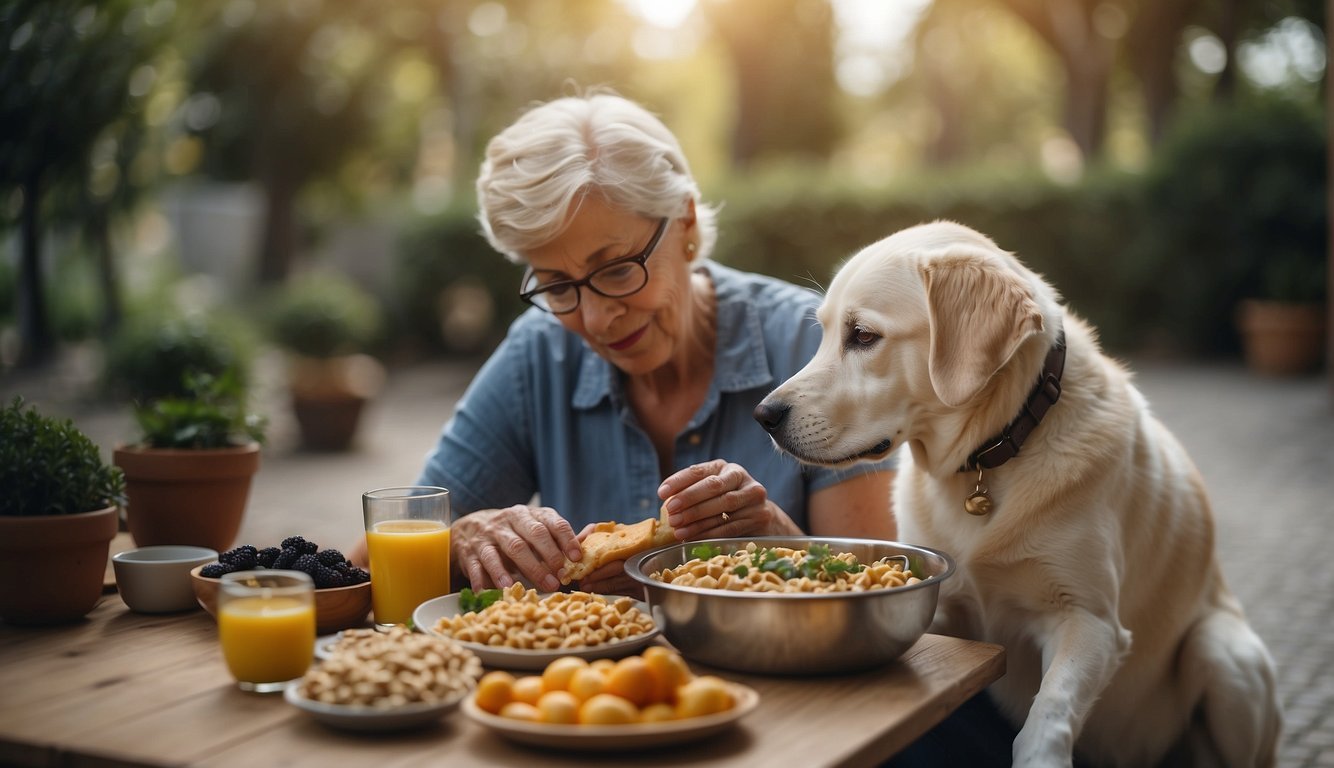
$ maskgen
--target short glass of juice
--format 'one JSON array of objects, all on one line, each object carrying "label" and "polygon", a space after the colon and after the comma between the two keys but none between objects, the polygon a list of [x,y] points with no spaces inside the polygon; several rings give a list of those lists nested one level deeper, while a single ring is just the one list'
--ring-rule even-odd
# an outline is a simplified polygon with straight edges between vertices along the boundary
[{"label": "short glass of juice", "polygon": [[372,606],[375,624],[380,628],[408,624],[416,608],[425,601],[450,593],[450,537],[451,509],[449,492],[443,488],[428,486],[405,486],[380,489],[364,492],[362,500],[370,570]]},{"label": "short glass of juice", "polygon": [[316,622],[313,580],[304,572],[280,570],[253,570],[224,574],[220,579],[216,610],[220,641],[226,665],[242,690],[259,693],[278,692],[303,676],[312,662],[316,635]]}]

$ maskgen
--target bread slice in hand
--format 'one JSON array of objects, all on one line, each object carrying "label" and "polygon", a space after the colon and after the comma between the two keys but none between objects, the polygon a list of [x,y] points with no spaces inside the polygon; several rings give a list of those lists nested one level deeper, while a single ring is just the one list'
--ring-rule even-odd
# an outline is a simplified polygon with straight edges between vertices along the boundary
[{"label": "bread slice in hand", "polygon": [[597,523],[581,544],[583,557],[577,562],[566,559],[561,583],[566,584],[583,578],[593,571],[608,563],[626,559],[635,554],[657,547],[675,543],[674,531],[667,521],[667,512],[663,506],[657,519],[651,518],[632,524],[605,522]]}]

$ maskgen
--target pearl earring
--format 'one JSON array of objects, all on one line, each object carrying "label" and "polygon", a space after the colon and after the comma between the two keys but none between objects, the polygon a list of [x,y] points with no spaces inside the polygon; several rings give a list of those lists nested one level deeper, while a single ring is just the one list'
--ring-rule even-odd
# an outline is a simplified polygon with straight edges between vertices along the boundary
[{"label": "pearl earring", "polygon": [[686,249],[687,253],[693,256],[698,248],[695,243],[691,242],[686,244]]}]

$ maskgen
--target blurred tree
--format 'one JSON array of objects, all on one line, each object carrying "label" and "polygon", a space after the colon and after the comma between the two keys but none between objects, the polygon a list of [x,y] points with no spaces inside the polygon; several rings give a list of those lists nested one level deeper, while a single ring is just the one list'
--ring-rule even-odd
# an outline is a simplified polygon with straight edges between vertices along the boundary
[{"label": "blurred tree", "polygon": [[[1117,99],[1118,83],[1133,82],[1133,96],[1142,110],[1148,142],[1155,145],[1166,132],[1181,99],[1183,77],[1200,74],[1184,48],[1189,28],[1206,29],[1218,38],[1225,50],[1224,63],[1208,92],[1217,98],[1227,98],[1236,87],[1238,46],[1288,16],[1304,17],[1324,29],[1323,4],[1316,0],[1173,0],[1169,2],[1142,2],[1138,0],[935,0],[916,33],[917,76],[929,84],[921,89],[943,119],[934,146],[934,157],[952,160],[962,157],[965,141],[961,134],[984,101],[1005,97],[997,91],[981,88],[976,78],[989,76],[978,66],[970,74],[960,74],[970,61],[989,60],[998,66],[1007,54],[977,26],[991,8],[1002,8],[1025,26],[1053,57],[1061,93],[1058,121],[1087,161],[1101,156],[1108,133],[1109,117]],[[942,40],[955,42],[942,51]],[[989,94],[985,100],[975,98],[980,92]]]},{"label": "blurred tree", "polygon": [[[138,97],[130,88],[131,75],[165,42],[175,5],[168,0],[0,0],[0,41],[7,49],[0,61],[0,192],[20,195],[21,250],[17,300],[20,341],[19,364],[35,365],[49,358],[55,347],[42,286],[42,234],[45,225],[43,207],[54,187],[65,186],[92,201],[93,227],[106,233],[114,199],[88,186],[98,183],[90,154],[99,140],[134,123],[126,115]],[[108,306],[115,306],[109,250],[103,254],[103,278],[108,291]]]},{"label": "blurred tree", "polygon": [[[1177,71],[1183,33],[1189,23],[1198,16],[1202,4],[1201,0],[1177,0],[1173,2],[1152,2],[1140,4],[1139,9],[1125,36],[1126,46],[1130,54],[1126,57],[1128,65],[1138,82],[1143,99],[1150,142],[1156,145],[1163,137],[1173,116],[1180,93]],[[1232,5],[1234,0],[1222,0],[1226,4]]]},{"label": "blurred tree", "polygon": [[604,86],[624,91],[625,76],[636,64],[631,42],[635,26],[624,5],[616,0],[587,0],[577,3],[552,3],[547,0],[508,0],[503,3],[485,0],[415,0],[428,22],[416,26],[413,40],[424,48],[439,74],[452,125],[455,150],[454,180],[456,189],[469,189],[477,169],[476,162],[490,137],[512,121],[520,110],[537,101],[547,101],[564,94]]},{"label": "blurred tree", "polygon": [[732,142],[733,162],[742,169],[762,160],[784,155],[823,159],[828,157],[842,136],[837,99],[841,92],[834,77],[834,19],[828,0],[706,0],[701,7],[729,54],[735,77],[736,112]]},{"label": "blurred tree", "polygon": [[1216,99],[1230,99],[1236,94],[1238,81],[1238,49],[1243,42],[1256,37],[1286,18],[1295,17],[1311,22],[1323,32],[1327,31],[1326,4],[1324,0],[1203,0],[1200,11],[1192,20],[1218,37],[1226,54],[1224,66],[1217,79],[1213,93]]},{"label": "blurred tree", "polygon": [[[1051,50],[1058,60],[1064,73],[1062,123],[1085,157],[1096,157],[1099,153],[1106,135],[1108,99],[1118,43],[1134,16],[1133,7],[1140,4],[1134,0],[999,0],[1026,23]],[[1168,3],[1146,5],[1189,6],[1194,0],[1174,0]],[[1171,13],[1144,13],[1143,18],[1173,18]],[[1157,42],[1157,38],[1148,33],[1141,36],[1141,43]],[[1176,37],[1171,37],[1170,50],[1175,51]]]},{"label": "blurred tree", "polygon": [[380,25],[379,3],[363,0],[285,0],[278,2],[225,1],[217,4],[200,22],[213,33],[203,41],[193,59],[191,108],[197,111],[191,126],[204,142],[203,171],[218,179],[255,179],[263,190],[265,202],[255,277],[262,283],[281,282],[291,271],[299,241],[298,195],[312,180],[335,172],[354,149],[367,145],[381,110],[394,94],[385,84],[394,49]]}]

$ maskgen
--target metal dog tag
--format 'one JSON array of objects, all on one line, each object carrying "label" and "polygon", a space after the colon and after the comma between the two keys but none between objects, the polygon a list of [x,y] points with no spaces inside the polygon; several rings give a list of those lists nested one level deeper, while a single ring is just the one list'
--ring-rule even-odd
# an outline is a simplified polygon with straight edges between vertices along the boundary
[{"label": "metal dog tag", "polygon": [[988,514],[993,509],[993,501],[990,496],[987,488],[982,482],[983,470],[979,469],[978,479],[974,491],[965,499],[964,509],[969,515],[980,516]]}]

